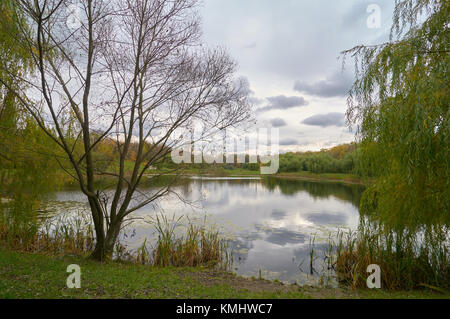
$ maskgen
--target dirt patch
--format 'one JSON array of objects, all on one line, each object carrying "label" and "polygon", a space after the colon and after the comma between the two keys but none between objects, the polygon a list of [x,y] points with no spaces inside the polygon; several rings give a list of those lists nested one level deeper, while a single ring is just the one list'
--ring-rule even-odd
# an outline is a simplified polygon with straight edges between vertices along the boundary
[{"label": "dirt patch", "polygon": [[186,277],[193,278],[205,286],[226,285],[239,290],[247,290],[251,292],[277,292],[286,293],[299,291],[299,286],[295,285],[289,285],[278,282],[270,281],[262,279],[256,279],[240,277],[230,273],[213,270],[209,270],[207,271],[184,271],[179,273],[179,276],[186,278]]},{"label": "dirt patch", "polygon": [[315,299],[340,299],[357,298],[361,298],[357,291],[353,290],[349,288],[331,288],[315,287],[305,286],[300,288],[303,293],[308,297]]},{"label": "dirt patch", "polygon": [[358,292],[350,288],[331,288],[307,286],[300,286],[293,284],[285,284],[278,282],[261,279],[244,278],[227,272],[212,270],[206,270],[204,271],[181,271],[178,275],[183,278],[193,278],[205,286],[226,285],[234,288],[238,290],[246,290],[252,292],[286,293],[295,292],[300,292],[306,297],[314,299],[337,299],[360,298],[364,298]]}]

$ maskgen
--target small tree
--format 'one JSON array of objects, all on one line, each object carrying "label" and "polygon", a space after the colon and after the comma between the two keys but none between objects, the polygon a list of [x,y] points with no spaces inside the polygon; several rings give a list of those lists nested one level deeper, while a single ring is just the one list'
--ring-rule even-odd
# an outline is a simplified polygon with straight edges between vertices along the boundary
[{"label": "small tree", "polygon": [[[201,122],[204,134],[210,134],[245,121],[249,114],[246,84],[234,78],[235,64],[222,49],[207,50],[200,44],[200,31],[196,0],[82,0],[79,7],[73,7],[69,0],[20,0],[16,8],[25,14],[30,30],[24,27],[16,41],[32,56],[35,73],[31,76],[20,76],[20,82],[29,85],[26,91],[1,79],[2,83],[12,90],[43,131],[64,151],[70,166],[67,170],[77,181],[82,192],[87,196],[96,233],[96,247],[91,256],[99,260],[110,257],[124,220],[133,212],[169,192],[169,185],[154,192],[138,191],[138,187],[149,168],[165,158],[167,154],[183,140],[182,132]],[[96,163],[93,152],[96,146],[106,140],[115,141],[118,154],[117,164],[110,169]],[[96,186],[96,181],[102,174],[115,178],[114,191],[109,197]],[[126,174],[125,160],[130,157],[130,151],[135,159],[130,173]]]}]

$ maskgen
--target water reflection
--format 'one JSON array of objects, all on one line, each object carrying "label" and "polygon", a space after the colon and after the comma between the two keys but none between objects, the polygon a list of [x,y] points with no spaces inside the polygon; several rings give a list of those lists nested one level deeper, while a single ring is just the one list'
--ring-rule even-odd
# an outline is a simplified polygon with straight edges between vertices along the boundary
[{"label": "water reflection", "polygon": [[274,190],[278,188],[284,195],[289,195],[293,196],[300,192],[304,191],[314,198],[318,199],[323,198],[327,198],[331,196],[353,203],[358,208],[363,188],[361,185],[352,184],[344,185],[340,183],[330,182],[314,182],[301,180],[283,179],[271,177],[267,177],[262,180],[263,184],[269,189]]},{"label": "water reflection", "polygon": [[[259,276],[260,270],[263,277],[302,284],[316,280],[320,274],[318,265],[314,276],[310,277],[309,258],[311,236],[315,238],[314,247],[319,265],[325,253],[327,239],[330,233],[342,228],[356,229],[359,221],[358,205],[363,190],[361,186],[271,178],[196,178],[182,178],[174,188],[178,195],[190,201],[191,206],[181,202],[177,196],[168,196],[151,205],[145,206],[134,213],[133,217],[144,217],[153,216],[159,210],[171,216],[186,215],[192,219],[205,220],[209,223],[220,225],[221,232],[229,238],[234,254],[234,267],[238,274],[248,276]],[[121,236],[121,241],[131,249],[138,247],[146,237],[150,241],[156,237],[149,225],[142,221],[136,221],[127,228],[129,236]],[[56,194],[56,202],[78,202],[80,206],[87,202],[79,192],[61,192]]]}]

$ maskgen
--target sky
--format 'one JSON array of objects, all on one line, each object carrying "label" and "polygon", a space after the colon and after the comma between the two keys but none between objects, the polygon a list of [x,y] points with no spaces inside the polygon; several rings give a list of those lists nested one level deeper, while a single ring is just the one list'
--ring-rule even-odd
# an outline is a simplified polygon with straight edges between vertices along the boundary
[{"label": "sky", "polygon": [[363,0],[204,0],[200,11],[202,18],[204,42],[211,47],[225,47],[238,64],[237,76],[246,78],[249,83],[257,122],[256,127],[279,128],[279,146],[281,152],[316,150],[354,141],[354,135],[345,124],[346,96],[354,80],[353,69],[353,61],[348,60],[343,71],[340,52],[362,44],[370,45],[388,41],[394,6],[394,0],[367,1]]}]

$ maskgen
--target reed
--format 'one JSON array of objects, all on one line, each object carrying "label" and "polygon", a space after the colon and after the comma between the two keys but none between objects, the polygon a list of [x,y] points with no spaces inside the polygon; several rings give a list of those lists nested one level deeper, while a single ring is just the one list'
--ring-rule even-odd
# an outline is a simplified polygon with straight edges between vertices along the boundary
[{"label": "reed", "polygon": [[38,218],[36,214],[33,219],[20,219],[11,212],[5,212],[0,219],[0,244],[14,250],[30,252],[36,252],[54,255],[61,255],[70,254],[82,256],[87,254],[94,248],[95,238],[92,226],[82,215],[71,220],[55,220],[50,222]]},{"label": "reed", "polygon": [[[162,214],[157,214],[151,223],[158,235],[155,247],[150,248],[146,238],[140,247],[134,252],[128,250],[119,242],[115,244],[113,258],[117,261],[136,263],[161,267],[173,266],[178,267],[215,267],[226,270],[231,268],[232,258],[226,241],[222,239],[218,231],[212,226],[198,225],[188,219],[186,224],[182,224],[181,219],[169,218]],[[84,214],[79,214],[79,217],[69,219],[63,218],[56,220],[39,222],[36,220],[32,223],[28,221],[32,226],[18,228],[13,219],[1,218],[0,223],[0,244],[17,251],[38,252],[53,255],[69,255],[87,256],[95,246],[95,235],[91,223]],[[183,230],[180,235],[179,229]]]},{"label": "reed", "polygon": [[382,288],[388,290],[406,290],[417,289],[426,287],[437,290],[448,290],[450,286],[450,265],[448,251],[448,231],[447,227],[428,226],[418,230],[411,231],[405,228],[399,229],[384,228],[379,225],[375,227],[363,227],[356,233],[338,234],[337,243],[333,242],[336,253],[336,261],[334,265],[338,279],[342,283],[357,288],[365,288],[368,275],[366,271],[369,264],[378,264],[381,269]]},{"label": "reed", "polygon": [[[197,225],[188,219],[187,225],[181,225],[181,217],[176,220],[174,216],[170,221],[165,215],[158,214],[152,222],[158,235],[158,239],[152,254],[151,264],[160,267],[170,266],[181,267],[195,267],[200,266],[213,267],[217,267],[221,269],[229,269],[231,265],[231,255],[229,251],[227,242],[222,239],[217,229],[211,226],[204,225]],[[176,230],[181,228],[184,228],[180,235]]]}]

